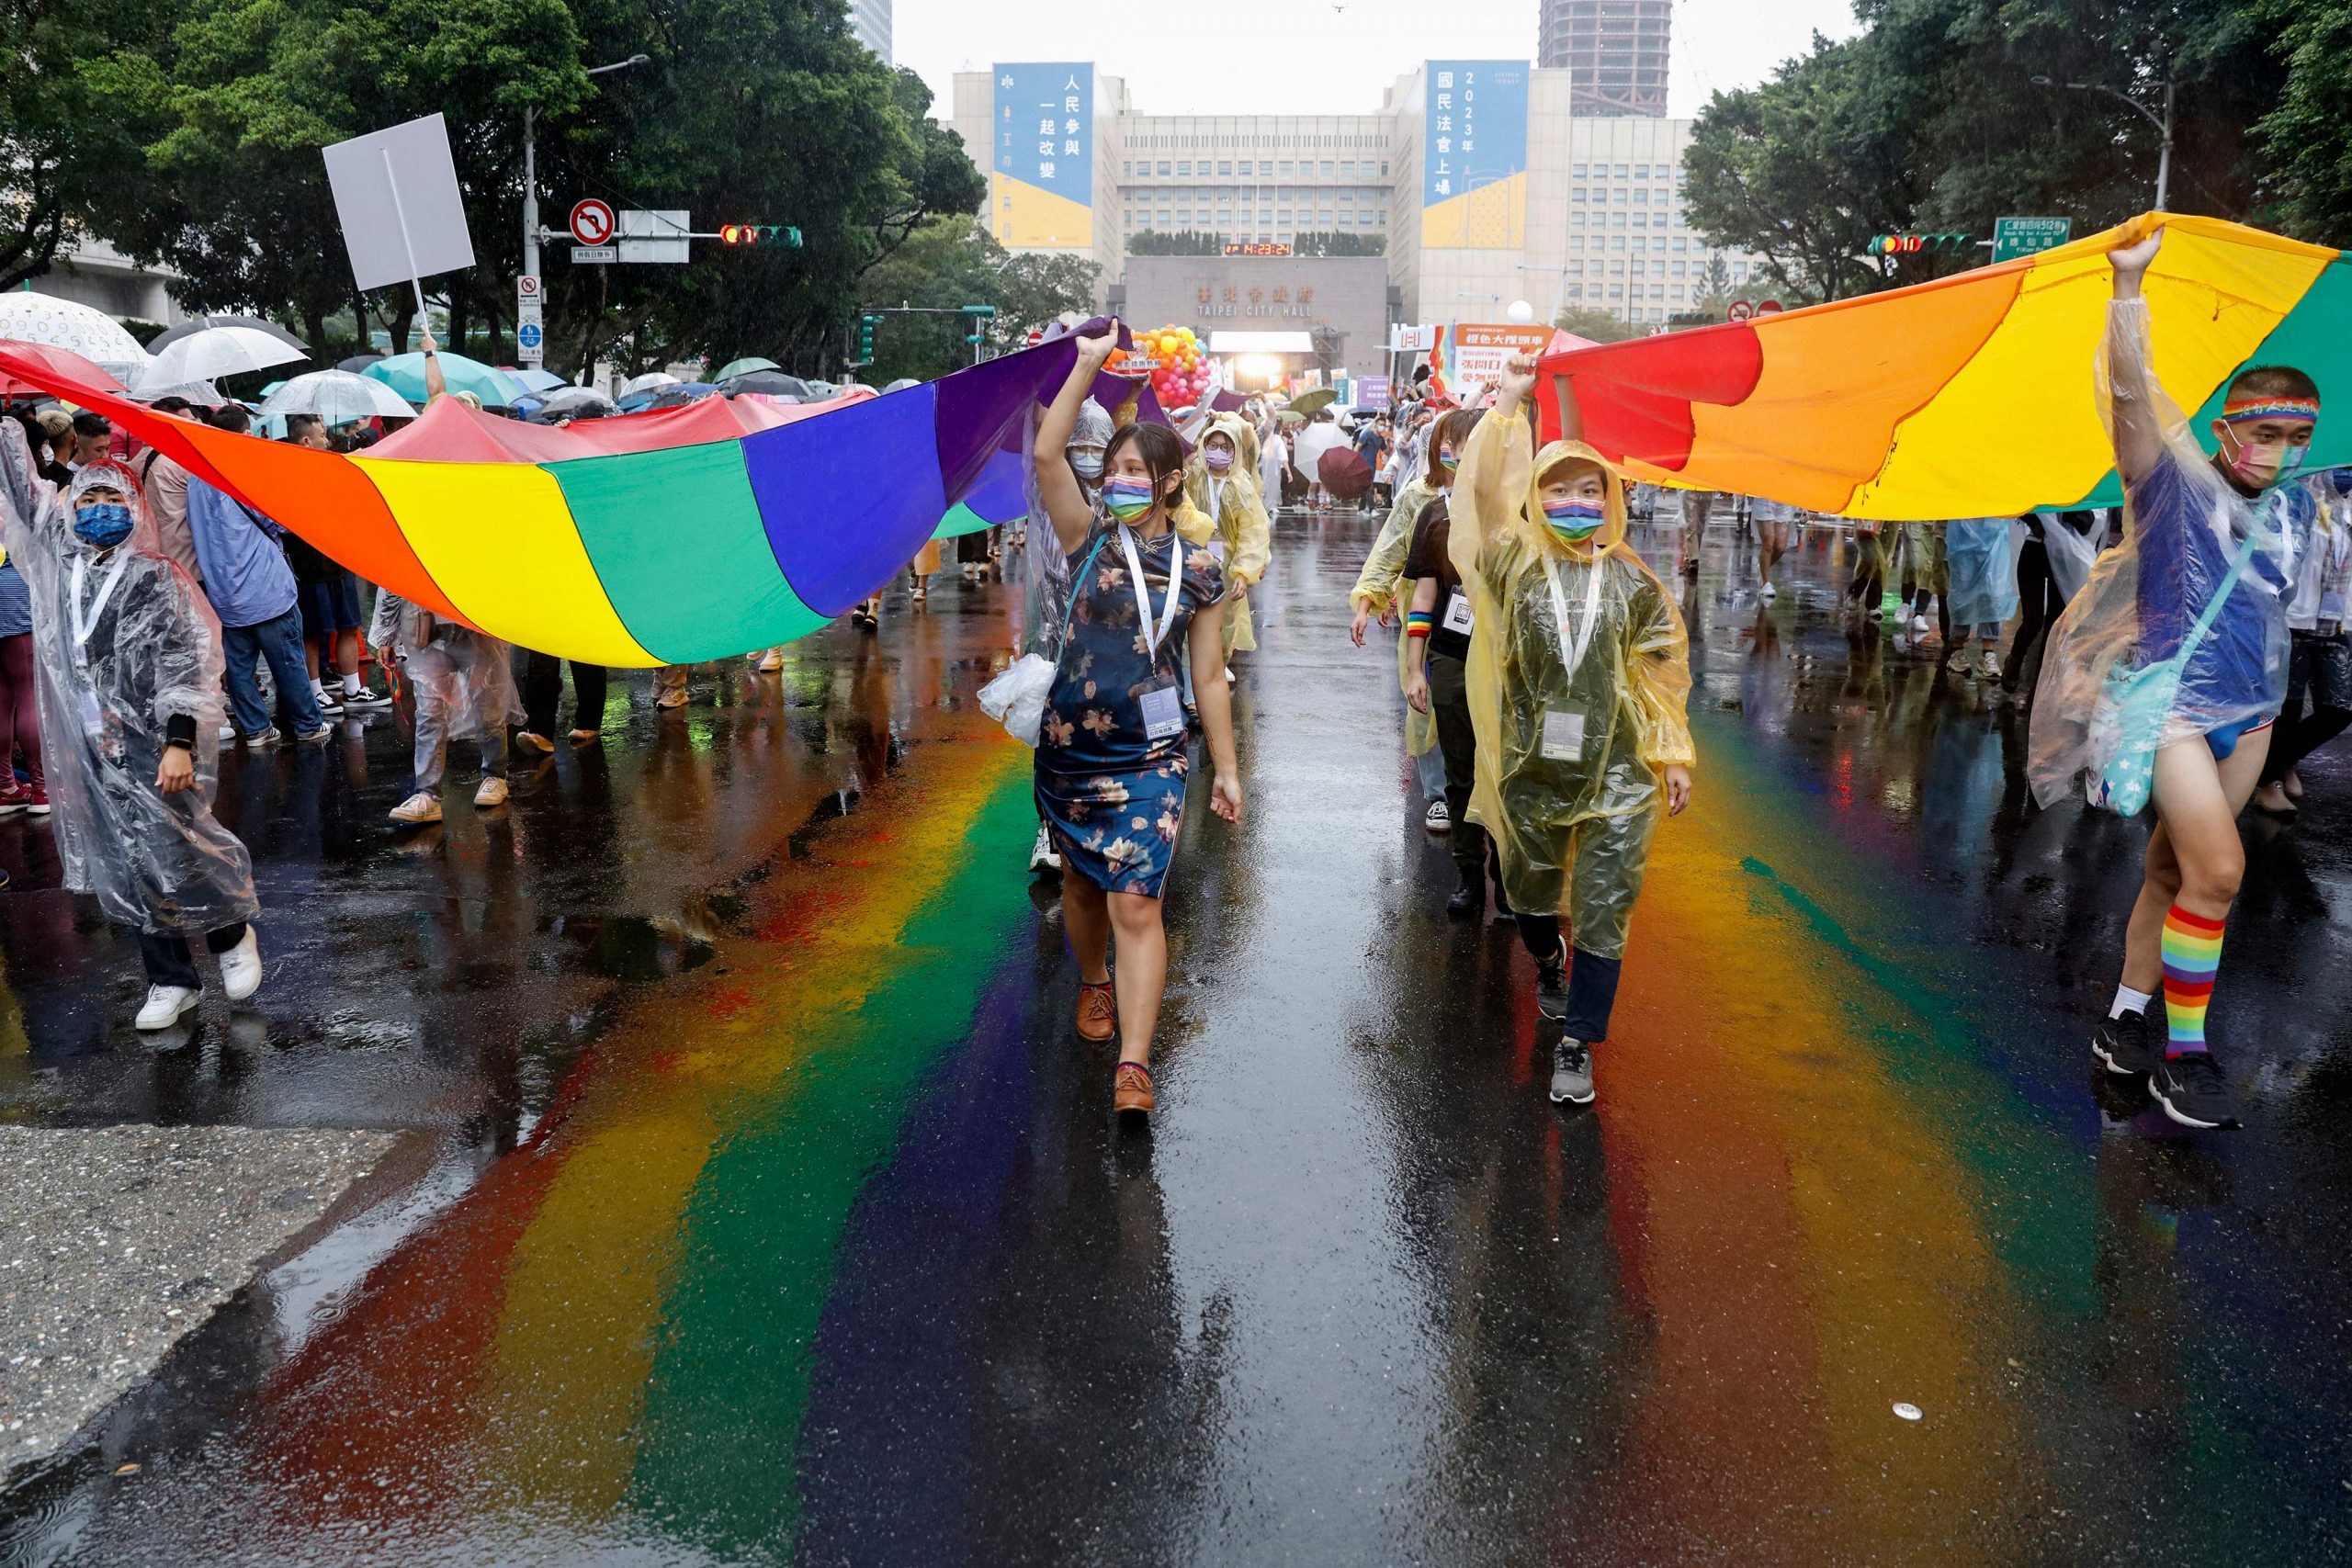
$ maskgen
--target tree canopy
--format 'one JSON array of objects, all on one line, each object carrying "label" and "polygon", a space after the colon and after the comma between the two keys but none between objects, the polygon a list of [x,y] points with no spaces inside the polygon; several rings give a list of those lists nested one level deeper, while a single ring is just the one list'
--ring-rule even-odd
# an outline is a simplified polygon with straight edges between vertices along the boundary
[{"label": "tree canopy", "polygon": [[[492,350],[514,320],[514,278],[521,268],[522,114],[534,109],[543,223],[558,229],[572,202],[594,195],[616,208],[685,208],[702,230],[730,222],[791,223],[805,236],[800,250],[731,247],[696,241],[686,265],[572,265],[565,241],[548,243],[543,261],[549,364],[563,370],[606,352],[631,367],[705,353],[759,352],[812,372],[835,355],[864,273],[935,212],[976,210],[986,186],[954,134],[928,122],[931,94],[913,72],[889,70],[854,39],[841,6],[749,0],[176,0],[176,23],[146,48],[113,48],[79,62],[92,118],[120,128],[122,144],[85,209],[88,224],[137,259],[175,268],[190,309],[282,310],[316,339],[337,310],[372,313],[403,337],[413,310],[406,289],[356,299],[319,150],[325,144],[435,111],[447,115],[478,265],[427,282],[448,300],[454,333],[487,328]],[[642,53],[650,64],[591,77],[587,68]],[[120,0],[63,0],[93,8]]]}]

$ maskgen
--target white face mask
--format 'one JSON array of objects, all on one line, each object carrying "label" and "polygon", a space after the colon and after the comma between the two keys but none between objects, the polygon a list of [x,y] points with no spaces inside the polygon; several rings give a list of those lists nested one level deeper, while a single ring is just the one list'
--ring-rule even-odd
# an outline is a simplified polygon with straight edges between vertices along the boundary
[{"label": "white face mask", "polygon": [[1073,469],[1081,479],[1091,484],[1099,482],[1103,475],[1105,456],[1102,448],[1073,448],[1069,449],[1069,458]]}]

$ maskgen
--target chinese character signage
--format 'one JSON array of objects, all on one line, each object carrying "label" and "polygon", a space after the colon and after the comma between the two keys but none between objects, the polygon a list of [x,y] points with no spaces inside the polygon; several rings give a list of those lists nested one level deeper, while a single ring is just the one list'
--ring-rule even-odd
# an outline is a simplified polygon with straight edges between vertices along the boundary
[{"label": "chinese character signage", "polygon": [[1423,72],[1422,243],[1425,248],[1520,250],[1524,244],[1530,67],[1522,61],[1429,61]]},{"label": "chinese character signage", "polygon": [[1095,167],[1093,138],[1094,73],[1091,62],[997,64],[993,71],[993,145],[990,151],[990,228],[998,240],[1011,248],[1091,249],[1093,242],[1091,210]]},{"label": "chinese character signage", "polygon": [[1488,386],[1499,380],[1505,363],[1514,353],[1539,356],[1549,345],[1554,330],[1541,325],[1520,326],[1504,324],[1456,323],[1444,336],[1442,365],[1450,389],[1457,395],[1465,395],[1469,388]]}]

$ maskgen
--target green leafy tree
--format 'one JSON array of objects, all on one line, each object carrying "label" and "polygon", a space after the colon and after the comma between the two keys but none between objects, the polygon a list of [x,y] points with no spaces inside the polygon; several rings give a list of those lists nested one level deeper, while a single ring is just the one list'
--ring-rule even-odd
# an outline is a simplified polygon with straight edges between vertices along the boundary
[{"label": "green leafy tree", "polygon": [[1311,231],[1295,233],[1293,242],[1294,254],[1301,256],[1329,257],[1379,256],[1385,254],[1385,234],[1337,231]]},{"label": "green leafy tree", "polygon": [[1219,255],[1223,254],[1223,241],[1217,234],[1196,231],[1162,231],[1147,229],[1136,231],[1127,239],[1126,253],[1131,255]]},{"label": "green leafy tree", "polygon": [[[984,342],[1001,350],[1019,345],[1030,331],[1041,328],[1067,310],[1091,311],[1099,269],[1092,262],[1075,256],[1009,254],[978,220],[967,213],[932,219],[915,228],[894,253],[869,269],[863,282],[862,304],[867,307],[910,306],[952,311],[963,305],[991,304],[998,314],[982,324]],[[876,385],[903,377],[931,379],[973,362],[973,346],[964,341],[971,320],[960,314],[889,314],[876,333],[876,363],[860,376]]]},{"label": "green leafy tree", "polygon": [[91,199],[137,157],[137,136],[105,112],[103,95],[93,88],[89,73],[119,59],[136,60],[165,45],[167,9],[132,0],[14,0],[0,8],[0,289],[12,288],[48,271],[60,252],[90,232]]},{"label": "green leafy tree", "polygon": [[1553,323],[1559,329],[1597,343],[1609,343],[1623,341],[1635,335],[1637,329],[1624,320],[1621,313],[1613,313],[1603,308],[1588,306],[1572,306],[1562,309]]},{"label": "green leafy tree", "polygon": [[2258,123],[2259,141],[2277,169],[2285,223],[2302,237],[2338,247],[2352,242],[2352,0],[2283,0],[2261,7],[2264,19],[2278,26],[2277,39],[2286,72],[2276,107]]}]

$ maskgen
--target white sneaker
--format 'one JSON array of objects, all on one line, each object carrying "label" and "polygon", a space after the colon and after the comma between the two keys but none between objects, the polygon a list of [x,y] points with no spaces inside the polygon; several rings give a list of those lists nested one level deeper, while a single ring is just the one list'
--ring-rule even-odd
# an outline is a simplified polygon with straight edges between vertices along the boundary
[{"label": "white sneaker", "polygon": [[1431,800],[1425,813],[1424,825],[1426,829],[1434,833],[1448,833],[1452,825],[1448,803],[1441,797]]},{"label": "white sneaker", "polygon": [[508,783],[503,777],[489,776],[483,779],[474,797],[474,803],[478,808],[490,808],[503,805],[508,799]]},{"label": "white sneaker", "polygon": [[239,732],[232,723],[223,723],[220,728],[218,738],[222,745],[232,745],[237,740]]},{"label": "white sneaker", "polygon": [[135,1021],[135,1028],[142,1032],[155,1032],[168,1028],[198,1005],[201,996],[198,990],[177,986],[152,985]]},{"label": "white sneaker", "polygon": [[1990,647],[1983,651],[1978,663],[1978,674],[1980,679],[1989,682],[1997,681],[2003,673],[2003,668],[1997,653]]},{"label": "white sneaker", "polygon": [[1759,597],[1768,603],[1777,598],[1777,587],[1768,580],[1759,590]]},{"label": "white sneaker", "polygon": [[1930,625],[1925,616],[1915,615],[1911,622],[1911,630],[1914,636],[1925,636],[1930,629]]},{"label": "white sneaker", "polygon": [[233,1002],[247,999],[258,989],[265,976],[255,933],[249,923],[244,934],[236,946],[218,956],[225,995]]},{"label": "white sneaker", "polygon": [[437,794],[419,790],[392,808],[389,815],[396,822],[413,825],[439,822],[443,819],[443,811]]},{"label": "white sneaker", "polygon": [[1059,871],[1062,867],[1062,860],[1055,847],[1048,829],[1041,822],[1028,868],[1032,874],[1044,870]]}]

